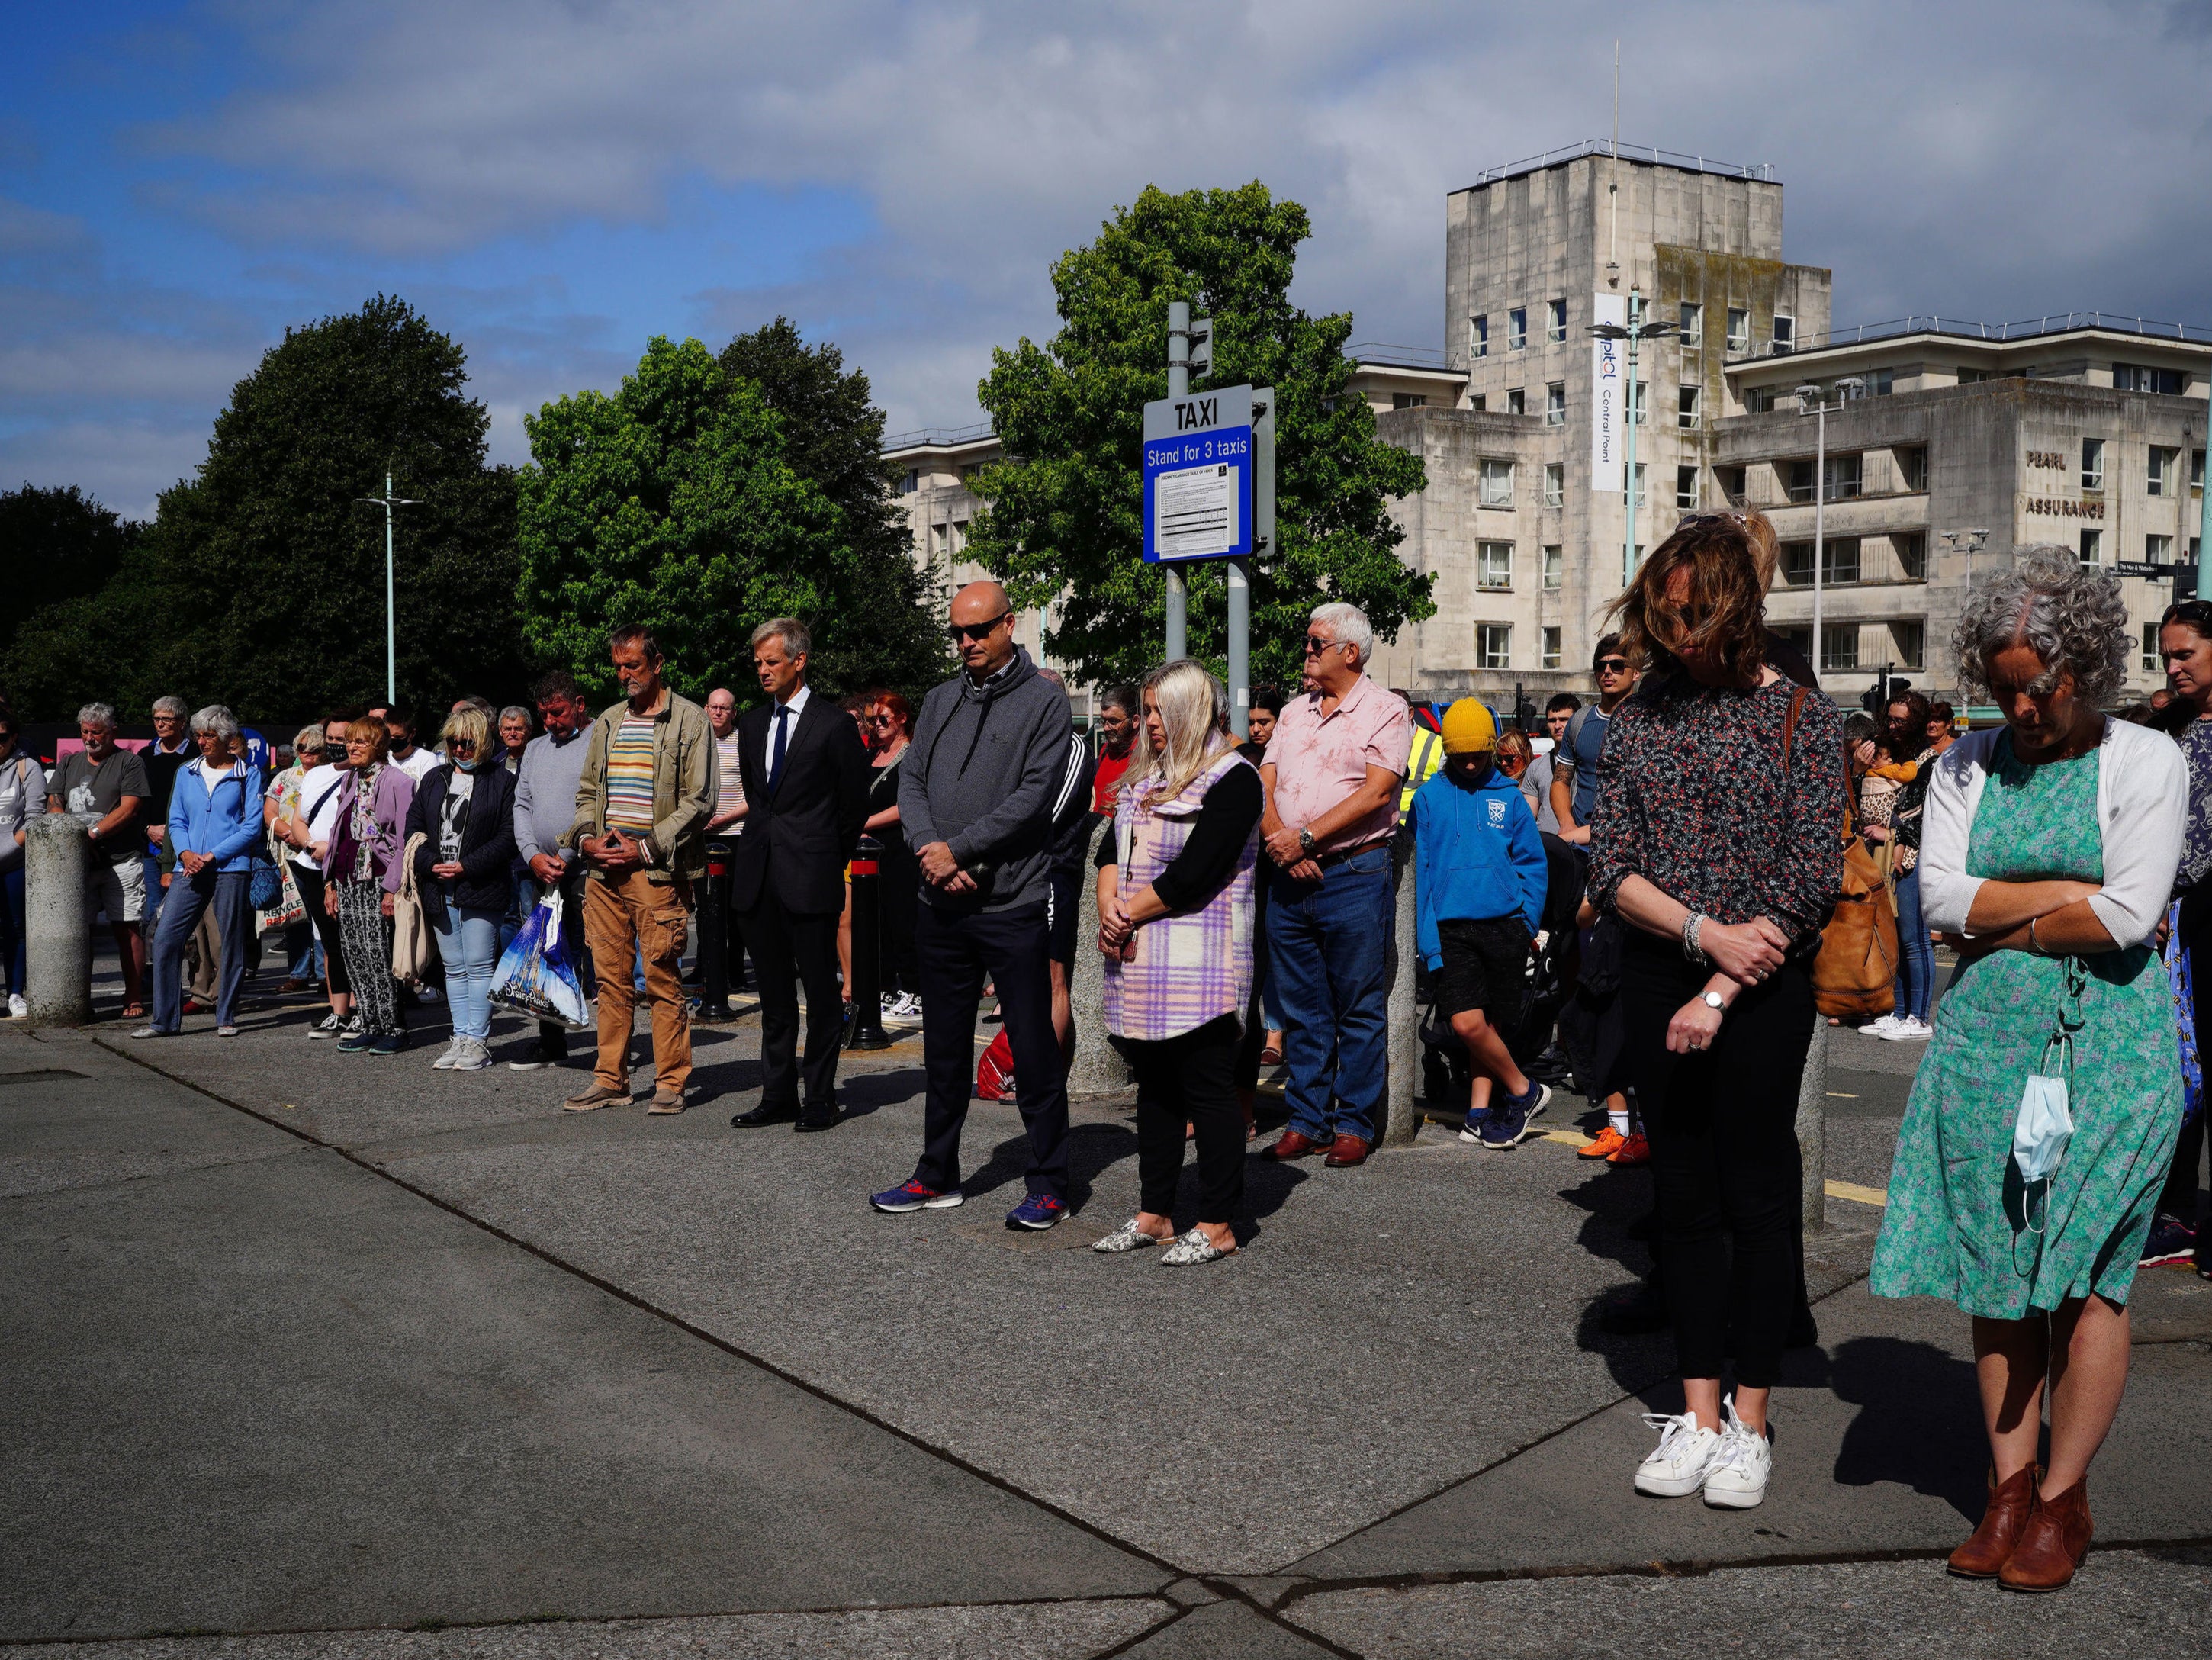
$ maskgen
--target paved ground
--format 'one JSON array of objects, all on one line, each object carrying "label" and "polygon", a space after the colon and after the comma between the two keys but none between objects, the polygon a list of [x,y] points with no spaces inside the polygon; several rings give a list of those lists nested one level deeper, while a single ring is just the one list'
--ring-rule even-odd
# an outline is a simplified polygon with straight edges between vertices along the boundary
[{"label": "paved ground", "polygon": [[[920,1135],[919,1059],[911,1040],[848,1069],[849,1121],[825,1137],[730,1128],[757,1080],[752,1024],[700,1032],[701,1105],[679,1119],[556,1111],[581,1071],[435,1074],[427,1045],[385,1062],[302,1041],[308,1006],[274,1001],[247,1014],[245,1037],[127,1043],[112,1025],[83,1034],[0,1032],[0,1398],[9,1402],[9,1481],[0,1491],[0,1641],[79,1640],[117,1654],[475,1656],[1598,1654],[1710,1652],[1711,1625],[1771,1653],[2196,1653],[2212,1606],[2212,1456],[2199,1432],[2212,1368],[2212,1286],[2172,1270],[2142,1276],[2131,1395],[2092,1488],[2103,1541],[2076,1595],[2032,1602],[1948,1581],[1936,1562],[1978,1514],[1982,1456],[1962,1321],[1942,1305],[1878,1302],[1861,1283],[1879,1207],[1837,1198],[1808,1256],[1823,1342],[1794,1355],[1778,1402],[1775,1490],[1747,1516],[1634,1499],[1627,1477],[1649,1441],[1637,1414],[1668,1400],[1665,1341],[1597,1331],[1592,1302],[1641,1271],[1644,1176],[1584,1164],[1557,1140],[1488,1155],[1440,1131],[1349,1173],[1253,1166],[1254,1235],[1237,1261],[1190,1274],[1080,1250],[1133,1206],[1133,1131],[1115,1103],[1078,1112],[1079,1217],[1048,1236],[1012,1235],[1000,1218],[1021,1194],[1018,1119],[1010,1108],[975,1109],[964,1209],[879,1218],[863,1196],[908,1173]],[[1831,1061],[1830,1177],[1878,1193],[1917,1049],[1838,1032]]]}]

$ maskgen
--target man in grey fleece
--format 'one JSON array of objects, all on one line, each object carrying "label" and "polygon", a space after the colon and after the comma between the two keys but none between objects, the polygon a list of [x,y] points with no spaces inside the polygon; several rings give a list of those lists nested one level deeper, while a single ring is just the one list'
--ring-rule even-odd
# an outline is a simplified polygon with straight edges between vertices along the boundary
[{"label": "man in grey fleece", "polygon": [[[544,892],[557,886],[562,896],[562,938],[588,993],[592,985],[592,971],[582,927],[584,868],[574,848],[564,844],[573,825],[592,716],[588,703],[569,673],[554,670],[538,681],[533,696],[545,731],[526,745],[518,770],[514,807],[514,836],[519,856],[528,870],[521,883],[522,914],[526,921]],[[567,1030],[558,1024],[540,1021],[538,1040],[526,1058],[508,1062],[513,1070],[560,1065],[567,1056]]]},{"label": "man in grey fleece", "polygon": [[1072,725],[1065,691],[1045,679],[1012,639],[1013,611],[1002,587],[986,581],[963,587],[951,605],[951,632],[964,672],[927,694],[899,776],[901,826],[915,853],[922,882],[915,943],[925,983],[924,1055],[927,1083],[925,1146],[912,1179],[871,1199],[877,1210],[898,1213],[961,1204],[959,1140],[973,1089],[976,1012],[986,976],[994,982],[1013,1058],[1017,1098],[1030,1145],[1024,1201],[1006,1218],[1009,1227],[1048,1228],[1067,1215],[1068,1116],[1063,1062],[1052,1021],[1047,945],[1053,799],[1066,760]]}]

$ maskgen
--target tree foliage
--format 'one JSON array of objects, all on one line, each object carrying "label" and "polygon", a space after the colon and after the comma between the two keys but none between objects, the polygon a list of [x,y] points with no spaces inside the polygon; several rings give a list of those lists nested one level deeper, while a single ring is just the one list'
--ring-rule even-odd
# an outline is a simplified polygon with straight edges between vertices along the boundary
[{"label": "tree foliage", "polygon": [[57,717],[94,696],[133,712],[161,693],[228,704],[254,719],[302,718],[382,694],[385,684],[384,514],[360,499],[383,493],[386,477],[416,504],[399,510],[394,593],[401,695],[433,706],[466,690],[516,685],[526,672],[514,609],[514,474],[485,465],[486,410],[465,393],[465,354],[401,300],[380,295],[356,312],[291,330],[234,388],[196,476],[163,492],[155,520],[97,593],[51,607],[26,627],[9,662],[9,677],[27,702]]},{"label": "tree foliage", "polygon": [[[1145,402],[1166,397],[1166,306],[1180,299],[1213,319],[1214,370],[1193,388],[1245,383],[1273,387],[1278,439],[1278,548],[1255,562],[1250,604],[1254,680],[1296,686],[1306,613],[1323,599],[1346,599],[1364,610],[1380,637],[1431,614],[1431,576],[1411,570],[1394,552],[1403,534],[1389,518],[1388,502],[1425,488],[1421,459],[1377,440],[1366,402],[1347,392],[1349,313],[1312,318],[1287,298],[1298,244],[1311,234],[1306,211],[1255,181],[1240,188],[1170,195],[1152,187],[1103,225],[1095,242],[1065,254],[1051,272],[1063,327],[1048,344],[994,350],[993,368],[978,390],[1009,457],[973,482],[989,508],[972,528],[968,556],[1001,575],[1019,604],[1051,605],[1050,648],[1085,679],[1126,679],[1158,661],[1164,626],[1164,574],[1142,563],[1141,410]],[[1220,663],[1225,656],[1224,569],[1213,562],[1187,567],[1192,654]]]},{"label": "tree foliage", "polygon": [[[726,684],[744,700],[757,697],[748,642],[753,626],[775,615],[798,616],[814,630],[825,690],[842,678],[872,679],[914,625],[905,614],[884,629],[883,592],[903,614],[914,612],[911,567],[902,544],[890,559],[871,499],[849,467],[854,433],[866,423],[850,413],[850,387],[835,360],[806,352],[792,332],[787,350],[777,340],[744,336],[731,351],[769,379],[732,374],[697,341],[656,337],[616,394],[586,391],[549,404],[528,422],[534,465],[523,472],[520,534],[522,604],[532,647],[611,696],[605,633],[615,623],[640,623],[654,629],[678,684],[697,694]],[[769,386],[795,409],[789,419],[771,401]]]},{"label": "tree foliage", "polygon": [[96,593],[114,576],[143,526],[122,518],[74,487],[46,489],[25,483],[20,490],[0,493],[0,571],[5,571],[8,603],[0,611],[0,658],[9,650],[26,621],[44,607]]}]

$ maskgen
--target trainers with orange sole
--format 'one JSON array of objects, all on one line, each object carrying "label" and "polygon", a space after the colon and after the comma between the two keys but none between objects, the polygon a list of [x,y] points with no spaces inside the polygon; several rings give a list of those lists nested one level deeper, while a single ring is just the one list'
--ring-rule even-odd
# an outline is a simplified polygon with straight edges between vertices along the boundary
[{"label": "trainers with orange sole", "polygon": [[1623,1166],[1644,1165],[1650,1162],[1651,1155],[1649,1141],[1644,1134],[1638,1133],[1624,1138],[1620,1145],[1607,1159],[1610,1164]]},{"label": "trainers with orange sole", "polygon": [[1607,1158],[1625,1145],[1628,1138],[1608,1122],[1600,1131],[1596,1137],[1583,1146],[1577,1149],[1577,1157],[1587,1159]]}]

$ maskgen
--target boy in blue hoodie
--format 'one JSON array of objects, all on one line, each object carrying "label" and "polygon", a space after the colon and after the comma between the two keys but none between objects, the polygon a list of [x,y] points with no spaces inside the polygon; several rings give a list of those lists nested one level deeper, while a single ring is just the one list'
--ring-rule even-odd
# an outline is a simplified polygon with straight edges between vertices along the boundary
[{"label": "boy in blue hoodie", "polygon": [[1497,725],[1490,711],[1476,698],[1455,701],[1443,719],[1443,767],[1415,793],[1412,819],[1416,842],[1417,945],[1431,977],[1432,996],[1468,1050],[1477,1080],[1492,1079],[1493,1104],[1486,1112],[1471,1108],[1460,1138],[1498,1151],[1516,1147],[1548,1104],[1552,1091],[1528,1078],[1515,1061],[1492,1017],[1510,1020],[1518,1011],[1547,890],[1546,860],[1537,826],[1516,782],[1496,770]]}]

